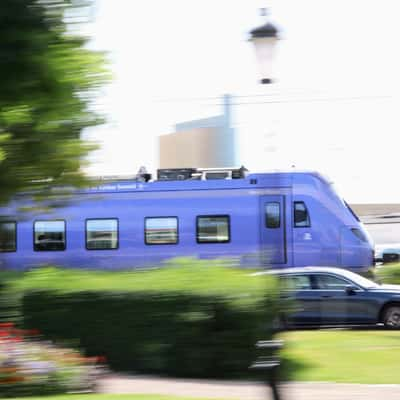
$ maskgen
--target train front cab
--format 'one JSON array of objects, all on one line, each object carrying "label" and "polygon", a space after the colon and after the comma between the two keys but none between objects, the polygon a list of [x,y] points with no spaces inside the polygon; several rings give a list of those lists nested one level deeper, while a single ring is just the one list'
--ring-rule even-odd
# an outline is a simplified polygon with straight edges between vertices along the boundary
[{"label": "train front cab", "polygon": [[293,214],[293,266],[308,266],[312,265],[325,266],[339,266],[360,273],[366,273],[374,264],[374,245],[363,225],[345,201],[339,197],[334,188],[323,176],[316,174],[294,174],[292,192]]}]

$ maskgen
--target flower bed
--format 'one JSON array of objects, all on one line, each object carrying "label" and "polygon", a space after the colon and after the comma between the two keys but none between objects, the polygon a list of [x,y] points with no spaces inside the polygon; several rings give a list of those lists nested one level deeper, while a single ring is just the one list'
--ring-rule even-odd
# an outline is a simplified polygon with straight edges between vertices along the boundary
[{"label": "flower bed", "polygon": [[59,347],[48,341],[42,341],[39,332],[35,330],[19,330],[11,323],[1,323],[0,328],[0,397],[5,397],[35,395],[93,391],[98,376],[102,373],[104,362],[104,357],[84,357],[77,351]]}]

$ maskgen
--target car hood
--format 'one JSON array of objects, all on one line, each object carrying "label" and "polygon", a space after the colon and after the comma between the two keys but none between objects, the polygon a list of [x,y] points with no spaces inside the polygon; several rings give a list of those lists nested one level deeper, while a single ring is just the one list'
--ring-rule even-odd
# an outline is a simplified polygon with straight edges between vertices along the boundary
[{"label": "car hood", "polygon": [[370,291],[387,292],[395,293],[400,295],[400,285],[393,285],[387,284],[383,284],[376,287],[369,289]]}]

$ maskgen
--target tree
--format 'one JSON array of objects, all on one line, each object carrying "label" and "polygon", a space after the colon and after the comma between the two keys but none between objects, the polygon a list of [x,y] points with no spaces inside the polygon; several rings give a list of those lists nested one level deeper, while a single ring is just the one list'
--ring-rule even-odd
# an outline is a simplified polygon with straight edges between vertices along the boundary
[{"label": "tree", "polygon": [[88,2],[81,0],[1,0],[0,5],[0,161],[0,202],[6,202],[18,191],[44,192],[49,185],[80,186],[88,183],[82,171],[82,164],[88,153],[93,147],[81,139],[82,129],[102,123],[102,119],[93,109],[92,101],[101,85],[107,81],[108,76],[105,66],[104,54],[87,49],[87,38],[73,34],[69,26],[68,18],[73,19],[87,15]]}]

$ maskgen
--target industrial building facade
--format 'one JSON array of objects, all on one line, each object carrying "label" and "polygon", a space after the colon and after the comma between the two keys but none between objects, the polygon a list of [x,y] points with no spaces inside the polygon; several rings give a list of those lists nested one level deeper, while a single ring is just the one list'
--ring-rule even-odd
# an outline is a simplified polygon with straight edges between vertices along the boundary
[{"label": "industrial building facade", "polygon": [[230,104],[230,95],[224,95],[224,110],[222,115],[180,123],[175,126],[175,132],[168,134],[159,137],[159,168],[214,168],[231,167],[236,165],[235,132],[231,125]]}]

